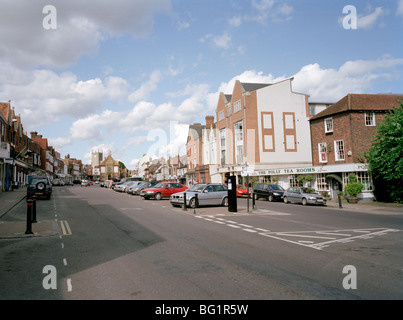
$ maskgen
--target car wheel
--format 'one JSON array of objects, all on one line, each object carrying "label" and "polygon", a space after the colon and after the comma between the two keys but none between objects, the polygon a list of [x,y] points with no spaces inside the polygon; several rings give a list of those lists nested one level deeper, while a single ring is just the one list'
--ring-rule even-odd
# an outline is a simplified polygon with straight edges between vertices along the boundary
[{"label": "car wheel", "polygon": [[222,206],[227,207],[228,207],[229,203],[228,201],[228,197],[226,197],[223,199]]},{"label": "car wheel", "polygon": [[195,198],[191,198],[189,202],[189,207],[193,209],[195,208],[196,204],[196,199]]},{"label": "car wheel", "polygon": [[260,199],[259,198],[257,194],[254,195],[255,199],[256,200]]},{"label": "car wheel", "polygon": [[268,197],[268,201],[271,202],[273,201],[273,195],[269,195]]},{"label": "car wheel", "polygon": [[308,199],[304,198],[302,200],[302,205],[307,205],[307,200]]},{"label": "car wheel", "polygon": [[161,200],[162,198],[162,197],[161,193],[157,193],[156,195],[155,193],[155,199],[157,200]]},{"label": "car wheel", "polygon": [[288,203],[288,198],[286,197],[284,197],[284,203]]}]

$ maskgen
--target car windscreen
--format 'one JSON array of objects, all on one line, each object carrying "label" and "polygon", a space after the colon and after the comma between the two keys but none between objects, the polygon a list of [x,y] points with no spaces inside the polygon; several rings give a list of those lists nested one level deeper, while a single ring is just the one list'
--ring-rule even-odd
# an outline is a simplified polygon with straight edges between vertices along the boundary
[{"label": "car windscreen", "polygon": [[197,185],[193,185],[186,191],[195,192],[200,192],[204,189],[206,185],[202,184],[195,184]]},{"label": "car windscreen", "polygon": [[273,190],[284,191],[284,190],[281,186],[277,185],[270,185],[270,186]]}]

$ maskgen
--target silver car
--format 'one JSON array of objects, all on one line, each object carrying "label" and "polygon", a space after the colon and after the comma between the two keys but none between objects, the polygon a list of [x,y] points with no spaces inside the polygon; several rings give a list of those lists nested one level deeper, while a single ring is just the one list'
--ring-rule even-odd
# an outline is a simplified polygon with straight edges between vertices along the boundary
[{"label": "silver car", "polygon": [[[186,190],[186,203],[187,207],[194,208],[197,202],[197,206],[208,205],[217,205],[228,206],[228,190],[226,185],[220,184],[198,184],[192,186]],[[181,192],[170,195],[170,203],[174,206],[183,206],[184,202],[184,192]]]},{"label": "silver car", "polygon": [[321,205],[326,205],[326,199],[321,195],[311,188],[301,187],[291,187],[284,192],[283,197],[284,203],[301,203],[304,205],[310,204]]}]

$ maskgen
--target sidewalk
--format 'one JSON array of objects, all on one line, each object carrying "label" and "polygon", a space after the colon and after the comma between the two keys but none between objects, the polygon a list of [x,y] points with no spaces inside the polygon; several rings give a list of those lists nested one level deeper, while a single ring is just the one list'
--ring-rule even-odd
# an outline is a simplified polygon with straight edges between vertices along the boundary
[{"label": "sidewalk", "polygon": [[[26,196],[26,188],[20,188],[13,191],[5,192],[0,192],[0,239],[28,238],[33,237],[39,237],[58,234],[55,222],[53,221],[38,221],[38,223],[33,223],[32,228],[33,234],[25,234],[27,227],[25,216],[26,216],[26,207],[20,202],[25,202]],[[20,205],[22,209],[21,215],[25,215],[23,220],[11,221],[7,215],[15,206]]]},{"label": "sidewalk", "polygon": [[13,191],[4,192],[0,192],[0,219],[8,212],[23,200],[26,198],[26,188],[20,188]]}]

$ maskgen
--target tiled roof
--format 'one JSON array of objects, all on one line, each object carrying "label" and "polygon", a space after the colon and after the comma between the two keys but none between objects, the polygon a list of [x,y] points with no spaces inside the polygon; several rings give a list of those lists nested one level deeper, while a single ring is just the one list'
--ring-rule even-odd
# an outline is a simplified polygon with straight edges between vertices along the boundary
[{"label": "tiled roof", "polygon": [[349,111],[382,111],[391,110],[395,107],[399,107],[399,101],[403,101],[403,94],[349,94],[343,98],[339,101],[333,105],[314,116],[309,120],[314,120]]}]

